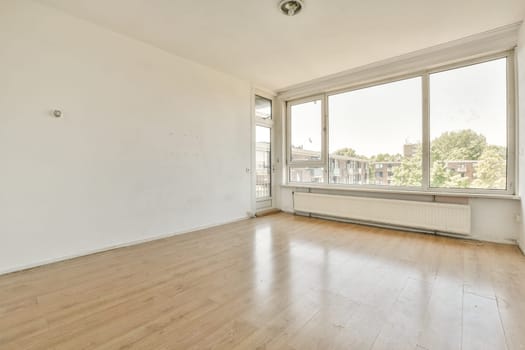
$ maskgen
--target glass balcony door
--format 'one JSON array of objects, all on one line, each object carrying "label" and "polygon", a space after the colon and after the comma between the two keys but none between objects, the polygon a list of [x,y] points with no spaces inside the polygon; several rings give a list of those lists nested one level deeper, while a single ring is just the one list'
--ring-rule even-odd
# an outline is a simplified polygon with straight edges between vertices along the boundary
[{"label": "glass balcony door", "polygon": [[272,100],[267,98],[256,95],[255,98],[255,189],[256,211],[273,208],[272,196],[273,174],[274,170],[272,158],[272,128],[273,124],[272,115]]}]

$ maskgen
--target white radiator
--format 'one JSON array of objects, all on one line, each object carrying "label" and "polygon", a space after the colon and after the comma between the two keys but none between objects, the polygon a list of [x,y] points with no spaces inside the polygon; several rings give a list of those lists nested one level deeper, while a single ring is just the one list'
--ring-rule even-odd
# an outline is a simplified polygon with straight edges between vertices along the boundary
[{"label": "white radiator", "polygon": [[329,216],[337,218],[352,219],[366,222],[392,225],[396,226],[416,228],[435,231],[465,234],[470,234],[471,222],[471,211],[469,205],[414,201],[382,199],[320,194],[294,192],[294,211],[299,212]]}]

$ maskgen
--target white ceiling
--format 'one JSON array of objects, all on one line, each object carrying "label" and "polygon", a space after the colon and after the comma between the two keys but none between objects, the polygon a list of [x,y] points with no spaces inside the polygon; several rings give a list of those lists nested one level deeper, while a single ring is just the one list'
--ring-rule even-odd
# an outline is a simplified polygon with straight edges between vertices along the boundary
[{"label": "white ceiling", "polygon": [[515,0],[305,0],[305,8],[299,15],[292,17],[283,16],[278,9],[278,0],[48,0],[37,0],[74,15],[172,52],[178,55],[253,82],[258,86],[274,90],[279,90],[291,85],[432,46],[522,20],[525,14],[525,0]]}]

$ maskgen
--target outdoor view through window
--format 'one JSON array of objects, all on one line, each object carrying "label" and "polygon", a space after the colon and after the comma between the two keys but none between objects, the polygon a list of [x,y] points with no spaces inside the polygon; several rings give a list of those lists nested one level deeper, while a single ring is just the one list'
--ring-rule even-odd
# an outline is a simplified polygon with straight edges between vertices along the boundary
[{"label": "outdoor view through window", "polygon": [[329,96],[329,178],[331,183],[346,184],[365,184],[407,186],[421,186],[422,175],[421,167],[410,167],[421,158],[421,149],[417,145],[421,145],[422,124],[421,79],[419,77]]},{"label": "outdoor view through window", "polygon": [[506,59],[499,59],[483,63],[437,73],[430,75],[430,135],[431,139],[430,156],[430,187],[497,189],[506,189],[507,155],[507,102]]},{"label": "outdoor view through window", "polygon": [[[429,87],[427,97],[429,101],[428,132],[429,167],[427,179],[423,179],[423,76],[416,77],[327,96],[328,110],[327,127],[328,149],[323,151],[321,144],[322,117],[320,100],[291,105],[291,149],[290,182],[326,182],[333,184],[392,186],[403,187],[421,187],[427,182],[430,188],[496,189],[505,191],[507,183],[507,57],[485,62],[437,72],[428,75]],[[327,163],[320,163],[324,151],[327,157]]]},{"label": "outdoor view through window", "polygon": [[256,195],[256,199],[266,199],[271,197],[271,190],[272,184],[271,177],[272,173],[271,154],[271,127],[266,123],[272,119],[272,100],[256,95],[255,98],[255,112],[256,120],[263,125],[256,125],[256,186],[255,191]]},{"label": "outdoor view through window", "polygon": [[291,107],[291,141],[293,146],[291,150],[291,157],[292,161],[321,160],[322,118],[322,105],[321,100],[315,100],[304,103],[296,104]]}]

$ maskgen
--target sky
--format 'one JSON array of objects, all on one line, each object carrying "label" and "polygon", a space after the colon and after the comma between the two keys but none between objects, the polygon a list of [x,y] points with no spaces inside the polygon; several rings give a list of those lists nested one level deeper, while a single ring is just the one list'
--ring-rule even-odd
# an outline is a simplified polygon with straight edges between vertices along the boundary
[{"label": "sky", "polygon": [[[404,143],[422,142],[422,105],[421,78],[418,77],[330,96],[328,101],[329,119],[329,153],[347,147],[355,149],[359,155],[371,156],[380,153],[402,154]],[[448,131],[471,129],[485,136],[489,144],[506,146],[506,121],[507,115],[506,104],[506,58],[432,74],[430,76],[430,132],[431,140]],[[300,145],[309,150],[321,150],[321,100],[292,106],[292,145]]]}]

